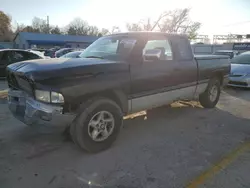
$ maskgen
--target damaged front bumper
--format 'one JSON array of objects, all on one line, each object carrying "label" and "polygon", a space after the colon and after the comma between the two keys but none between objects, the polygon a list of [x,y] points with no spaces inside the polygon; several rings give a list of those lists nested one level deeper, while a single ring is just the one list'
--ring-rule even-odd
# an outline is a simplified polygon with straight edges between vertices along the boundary
[{"label": "damaged front bumper", "polygon": [[76,115],[70,114],[63,114],[63,107],[58,105],[46,104],[35,100],[30,96],[26,93],[20,90],[14,90],[10,89],[8,92],[8,102],[9,108],[13,115],[19,120],[28,125],[60,125],[64,124],[65,125],[72,122],[75,116]]}]

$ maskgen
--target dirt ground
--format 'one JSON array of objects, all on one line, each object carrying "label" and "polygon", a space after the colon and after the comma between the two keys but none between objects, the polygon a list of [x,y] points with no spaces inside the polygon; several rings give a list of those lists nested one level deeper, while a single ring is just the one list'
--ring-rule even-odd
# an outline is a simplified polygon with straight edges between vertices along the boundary
[{"label": "dirt ground", "polygon": [[[229,163],[216,171],[209,177],[197,179],[202,173],[220,161],[232,151],[249,142],[250,138],[250,90],[234,89],[227,88],[223,92],[218,105],[213,109],[204,109],[195,103],[174,103],[171,108],[165,107],[152,110],[145,115],[125,120],[124,127],[118,139],[110,149],[97,154],[89,154],[81,150],[63,135],[61,127],[28,127],[12,117],[7,108],[7,104],[0,104],[0,188],[7,188],[43,188],[47,187],[52,188],[106,187],[111,188],[117,187],[122,188],[146,188],[199,187],[239,187],[237,181],[232,181],[231,183],[219,184],[216,178],[226,181],[230,174],[230,169],[227,174],[219,174],[228,168]],[[247,169],[239,168],[242,161],[238,160],[235,164],[238,168],[230,167],[236,172],[230,178],[237,178],[246,173]],[[250,179],[243,178],[240,185],[250,185]],[[249,154],[245,153],[245,164],[249,164]]]}]

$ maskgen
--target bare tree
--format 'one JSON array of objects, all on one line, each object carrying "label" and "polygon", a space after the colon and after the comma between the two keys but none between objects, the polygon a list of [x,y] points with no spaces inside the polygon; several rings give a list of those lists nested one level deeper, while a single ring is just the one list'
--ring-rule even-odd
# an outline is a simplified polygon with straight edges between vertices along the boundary
[{"label": "bare tree", "polygon": [[110,32],[110,34],[117,33],[119,33],[121,31],[119,27],[117,26],[113,26]]},{"label": "bare tree", "polygon": [[104,28],[102,28],[99,34],[99,36],[102,36],[110,34],[109,30]]},{"label": "bare tree", "polygon": [[49,33],[50,31],[49,25],[48,25],[46,20],[36,17],[34,17],[32,21],[32,27],[34,30],[34,32],[45,33]]},{"label": "bare tree", "polygon": [[17,34],[19,32],[40,32],[40,30],[38,29],[34,29],[32,26],[23,24],[18,24],[17,22],[17,25],[15,29],[14,30],[14,34]]},{"label": "bare tree", "polygon": [[99,29],[95,26],[89,26],[88,31],[88,35],[94,36],[98,36],[99,32],[100,33]]},{"label": "bare tree", "polygon": [[24,24],[18,24],[17,22],[16,26],[17,25],[14,30],[14,32],[15,34],[19,32],[23,32],[24,28],[28,27]]},{"label": "bare tree", "polygon": [[60,28],[57,26],[53,27],[52,27],[50,31],[51,34],[61,34]]},{"label": "bare tree", "polygon": [[143,28],[140,23],[127,23],[126,26],[128,31],[143,31]]},{"label": "bare tree", "polygon": [[197,22],[190,22],[184,29],[183,33],[187,34],[190,40],[194,39],[196,38],[198,34],[198,30],[200,29],[201,25],[201,23]]},{"label": "bare tree", "polygon": [[11,41],[11,40],[13,36],[12,36],[13,34],[11,28],[11,17],[3,12],[4,11],[0,11],[0,41]]},{"label": "bare tree", "polygon": [[26,26],[25,29],[24,27],[22,31],[25,32],[36,32],[38,31],[31,26]]},{"label": "bare tree", "polygon": [[127,29],[130,31],[159,31],[169,33],[177,33],[186,34],[188,35],[190,39],[192,39],[196,37],[198,33],[196,32],[200,29],[201,23],[197,22],[192,22],[189,17],[190,9],[186,8],[187,9],[175,9],[177,10],[163,12],[158,18],[156,21],[152,22],[152,20],[148,18],[147,20],[144,20],[137,23],[127,24]]},{"label": "bare tree", "polygon": [[72,35],[87,35],[89,31],[89,27],[88,23],[80,18],[76,18],[72,21],[71,21],[67,27],[67,34]]}]

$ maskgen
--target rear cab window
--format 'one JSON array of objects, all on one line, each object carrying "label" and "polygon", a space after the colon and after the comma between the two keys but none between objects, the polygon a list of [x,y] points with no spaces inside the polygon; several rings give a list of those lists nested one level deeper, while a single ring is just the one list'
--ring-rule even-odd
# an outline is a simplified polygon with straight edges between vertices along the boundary
[{"label": "rear cab window", "polygon": [[173,37],[173,42],[176,50],[175,55],[178,60],[184,61],[188,61],[193,59],[193,54],[190,44],[189,40],[185,37],[179,36],[175,37]]},{"label": "rear cab window", "polygon": [[162,61],[166,61],[173,60],[173,55],[171,46],[170,41],[166,38],[168,37],[162,36],[156,36],[158,37],[150,38],[148,39],[146,43],[144,48],[143,49],[143,56],[147,50],[159,49],[161,50],[161,54],[160,59]]}]

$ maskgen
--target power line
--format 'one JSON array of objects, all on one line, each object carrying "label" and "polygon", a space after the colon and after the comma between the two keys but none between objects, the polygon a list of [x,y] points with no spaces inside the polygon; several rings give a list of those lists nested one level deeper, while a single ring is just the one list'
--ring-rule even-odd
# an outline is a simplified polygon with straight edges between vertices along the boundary
[{"label": "power line", "polygon": [[250,23],[250,19],[249,21],[239,22],[226,25],[223,26],[225,27],[237,25],[245,24],[246,23]]}]

